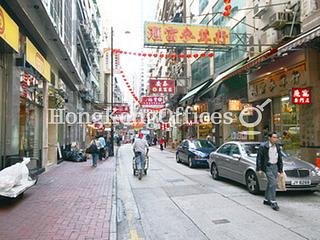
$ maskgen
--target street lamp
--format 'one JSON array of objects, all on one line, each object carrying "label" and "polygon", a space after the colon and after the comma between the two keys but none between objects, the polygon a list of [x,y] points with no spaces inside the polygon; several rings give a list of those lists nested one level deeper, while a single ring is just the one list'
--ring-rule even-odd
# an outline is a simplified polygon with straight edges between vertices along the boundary
[{"label": "street lamp", "polygon": [[[114,74],[113,70],[114,68],[113,63],[114,59],[113,52],[113,27],[111,27],[111,38],[110,36],[111,44],[110,42],[111,48],[111,113],[113,113],[114,95],[114,82]],[[109,156],[114,156],[114,132],[113,119],[111,116],[111,128],[110,135],[111,133],[110,142],[111,146],[110,147]]]},{"label": "street lamp", "polygon": [[[111,27],[111,32],[110,41],[111,41],[110,45],[111,55],[111,113],[113,113],[114,101],[114,62],[113,64],[114,60],[113,37],[113,27]],[[113,119],[111,116],[111,132],[110,130],[111,135],[110,140],[111,144],[109,154],[109,156],[114,156],[114,128]],[[125,33],[130,35],[130,31],[126,31]]]}]

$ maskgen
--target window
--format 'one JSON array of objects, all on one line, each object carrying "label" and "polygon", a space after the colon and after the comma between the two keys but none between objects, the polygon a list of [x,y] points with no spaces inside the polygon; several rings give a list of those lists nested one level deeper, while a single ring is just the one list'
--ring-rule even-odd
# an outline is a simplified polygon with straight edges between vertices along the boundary
[{"label": "window", "polygon": [[243,21],[234,26],[231,30],[230,42],[236,45],[236,46],[225,52],[220,52],[216,53],[214,60],[214,64],[215,72],[221,72],[226,68],[224,67],[229,66],[233,63],[245,56],[246,52],[246,47],[242,45],[247,42],[246,41],[246,27],[244,23],[247,19],[243,19]]},{"label": "window", "polygon": [[183,147],[187,147],[188,149],[189,145],[189,144],[187,140],[183,142],[182,145]]},{"label": "window", "polygon": [[231,146],[230,144],[225,144],[227,145],[223,145],[218,151],[218,153],[222,154],[229,155]]},{"label": "window", "polygon": [[256,157],[258,153],[258,151],[260,144],[245,144],[241,146],[243,147],[243,148],[246,153],[249,157]]},{"label": "window", "polygon": [[209,1],[207,0],[199,0],[199,9],[200,15],[208,5]]},{"label": "window", "polygon": [[236,154],[240,154],[240,152],[239,148],[236,144],[232,144],[230,148],[230,155]]},{"label": "window", "polygon": [[197,141],[190,142],[190,147],[194,149],[207,148],[214,148],[213,144],[208,141],[204,140],[195,140]]}]

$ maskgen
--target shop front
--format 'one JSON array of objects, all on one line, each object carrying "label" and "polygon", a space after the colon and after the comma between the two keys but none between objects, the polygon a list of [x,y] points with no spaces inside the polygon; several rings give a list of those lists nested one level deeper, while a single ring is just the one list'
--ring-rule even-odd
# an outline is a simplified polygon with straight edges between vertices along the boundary
[{"label": "shop front", "polygon": [[22,76],[20,98],[20,112],[19,121],[20,125],[19,130],[20,141],[19,148],[19,155],[22,157],[30,157],[31,159],[29,166],[32,169],[40,169],[42,166],[42,133],[43,100],[43,85],[42,80],[38,80],[33,76],[25,71]]},{"label": "shop front", "polygon": [[15,74],[15,70],[14,61],[20,49],[19,36],[19,27],[0,4],[0,170],[17,162],[18,156],[18,128],[17,130],[18,120],[15,114],[19,111],[16,105],[17,100],[12,102],[12,99],[16,99],[18,92],[18,84],[19,80]]},{"label": "shop front", "polygon": [[261,123],[255,129],[259,134],[255,136],[255,140],[262,141],[267,140],[267,133],[270,131],[276,131],[280,137],[280,141],[283,145],[283,149],[289,153],[297,156],[301,156],[301,125],[307,124],[301,121],[301,111],[303,107],[302,105],[294,104],[292,100],[292,88],[300,88],[307,87],[308,83],[306,77],[306,61],[304,51],[298,51],[300,52],[291,53],[290,56],[282,57],[260,69],[259,71],[249,74],[249,100],[254,106],[263,104],[264,101],[268,98],[272,100],[270,104],[268,104],[264,110]]}]

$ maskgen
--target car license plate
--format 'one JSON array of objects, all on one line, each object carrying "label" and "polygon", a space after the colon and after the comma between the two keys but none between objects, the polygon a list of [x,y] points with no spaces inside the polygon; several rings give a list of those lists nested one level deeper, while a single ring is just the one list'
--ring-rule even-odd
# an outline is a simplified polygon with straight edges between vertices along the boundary
[{"label": "car license plate", "polygon": [[291,180],[291,185],[311,185],[311,180],[293,180],[292,182]]}]

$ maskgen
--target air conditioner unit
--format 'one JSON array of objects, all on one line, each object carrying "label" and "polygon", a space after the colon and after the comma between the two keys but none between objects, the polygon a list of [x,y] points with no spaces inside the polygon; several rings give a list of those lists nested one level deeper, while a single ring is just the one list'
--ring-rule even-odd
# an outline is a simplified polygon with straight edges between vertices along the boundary
[{"label": "air conditioner unit", "polygon": [[288,13],[282,12],[276,12],[276,13],[272,15],[269,19],[269,26],[274,28],[276,29],[280,29],[286,25],[287,25],[289,20],[289,16]]},{"label": "air conditioner unit", "polygon": [[270,4],[270,0],[260,0],[259,3],[257,3],[254,7],[254,18],[261,18],[262,15],[267,11],[269,7],[268,5]]}]

